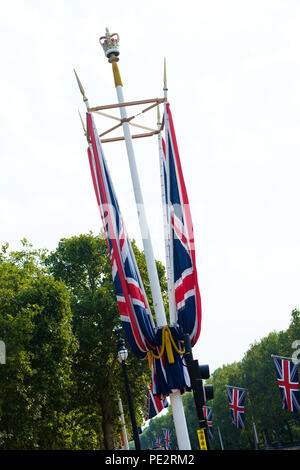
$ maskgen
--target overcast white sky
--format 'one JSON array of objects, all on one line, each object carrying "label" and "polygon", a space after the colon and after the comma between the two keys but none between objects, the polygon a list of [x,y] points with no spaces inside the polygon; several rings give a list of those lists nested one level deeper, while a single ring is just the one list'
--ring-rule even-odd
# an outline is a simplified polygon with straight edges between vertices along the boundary
[{"label": "overcast white sky", "polygon": [[[0,84],[1,88],[0,131],[0,243],[9,242],[12,249],[18,248],[20,239],[25,237],[36,247],[55,249],[60,238],[99,230],[101,226],[86,155],[86,143],[78,116],[78,109],[84,114],[85,109],[74,78],[73,67],[79,74],[91,106],[117,102],[111,70],[97,41],[107,27],[120,35],[120,67],[126,100],[162,97],[163,56],[167,57],[169,95],[193,218],[200,288],[203,306],[203,327],[194,355],[201,362],[210,364],[211,371],[224,364],[240,360],[251,344],[274,330],[287,329],[291,310],[300,306],[299,274],[300,252],[299,227],[300,115],[300,1],[238,0],[158,0],[147,2],[141,0],[105,2],[100,0],[13,0],[0,2]],[[133,141],[156,258],[164,261],[157,142],[155,138]],[[126,153],[124,144],[106,144],[105,150],[129,236],[141,244]],[[113,120],[97,120],[99,133],[113,125]],[[154,111],[147,120],[150,127],[156,127],[156,116]]]}]

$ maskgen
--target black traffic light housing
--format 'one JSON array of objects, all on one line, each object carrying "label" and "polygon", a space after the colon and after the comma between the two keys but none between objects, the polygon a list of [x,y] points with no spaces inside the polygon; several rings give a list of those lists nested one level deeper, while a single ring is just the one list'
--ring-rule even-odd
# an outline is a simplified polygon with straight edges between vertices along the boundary
[{"label": "black traffic light housing", "polygon": [[207,401],[213,398],[213,385],[204,385],[202,382],[210,377],[209,365],[199,365],[197,360],[193,360],[192,348],[189,335],[184,335],[185,352],[184,356],[191,382],[191,387],[193,391],[194,397],[200,429],[204,429],[205,431],[207,447],[208,447],[208,442],[207,423],[203,411],[203,407]]}]

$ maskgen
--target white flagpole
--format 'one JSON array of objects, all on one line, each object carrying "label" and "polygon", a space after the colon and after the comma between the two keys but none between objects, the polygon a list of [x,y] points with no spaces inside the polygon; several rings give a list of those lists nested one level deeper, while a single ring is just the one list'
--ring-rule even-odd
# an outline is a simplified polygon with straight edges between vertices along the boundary
[{"label": "white flagpole", "polygon": [[277,355],[273,355],[272,353],[271,357],[273,358],[276,357],[280,359],[289,360],[287,361],[292,361],[294,360],[290,357],[285,357]]},{"label": "white flagpole", "polygon": [[129,450],[129,447],[127,433],[125,421],[123,408],[121,399],[119,395],[118,396],[118,402],[120,414],[120,417],[122,425],[122,433],[124,442],[124,446],[125,450]]},{"label": "white flagpole", "polygon": [[[173,241],[172,234],[171,215],[170,192],[170,185],[169,162],[169,153],[168,136],[167,131],[169,128],[168,115],[167,117],[166,107],[167,103],[165,101],[164,108],[164,114],[166,134],[166,161],[167,183],[167,195],[168,201],[166,209],[168,215],[167,222],[166,254],[167,268],[169,272],[169,282],[168,286],[169,294],[169,299],[170,321],[171,325],[177,323],[175,303],[174,284],[173,259]],[[167,94],[168,90],[167,85],[166,60],[164,57],[164,98],[167,99],[168,98]]]},{"label": "white flagpole", "polygon": [[222,450],[224,450],[224,448],[221,434],[219,426],[218,427],[218,432],[219,438],[221,449]]},{"label": "white flagpole", "polygon": [[[164,308],[159,281],[155,260],[144,205],[142,193],[135,158],[131,135],[128,121],[127,120],[127,112],[125,106],[119,107],[125,141],[132,182],[137,210],[138,218],[142,239],[149,278],[157,322],[158,327],[166,326],[166,321]],[[110,60],[112,64],[118,103],[121,104],[125,102],[123,92],[123,86],[117,62],[117,57],[113,55]],[[106,37],[110,38],[109,30],[106,30]]]},{"label": "white flagpole", "polygon": [[[252,403],[251,403],[249,390],[247,388],[247,391],[248,399],[251,411],[251,415],[253,427],[255,443],[255,448],[257,449],[259,446],[259,441],[256,426],[254,419],[253,412]],[[245,373],[245,377],[246,379],[246,375]]]},{"label": "white flagpole", "polygon": [[[162,142],[162,137],[159,131],[158,138],[159,158],[160,168],[161,190],[162,203],[163,213],[163,220],[164,232],[165,246],[166,268],[167,281],[168,291],[168,298],[171,299],[171,279],[170,264],[170,245],[169,241],[170,235],[168,219],[168,207],[167,203],[165,190],[166,190],[165,186],[164,163],[165,158],[164,153]],[[158,131],[161,127],[160,116],[159,110],[159,106],[157,106],[157,117],[158,121],[157,123]]]},{"label": "white flagpole", "polygon": [[[169,167],[168,160],[169,156],[167,139],[166,142],[166,160],[167,184],[168,192],[167,196],[168,200],[168,205],[165,199],[163,163],[162,159],[164,158],[161,137],[158,133],[159,145],[160,161],[162,192],[162,197],[164,221],[165,237],[166,263],[167,276],[170,318],[171,325],[176,323],[176,318],[174,292],[174,285],[173,281],[174,277],[173,270],[172,255],[171,251],[172,247],[170,224],[170,189],[169,173],[168,169]],[[170,398],[178,444],[180,449],[191,449],[185,415],[180,390],[172,390]],[[166,60],[164,58],[164,98],[167,98],[167,90]],[[167,118],[166,105],[165,103],[164,108],[165,127]],[[181,440],[184,447],[180,447],[180,442]]]},{"label": "white flagpole", "polygon": [[[157,270],[144,205],[142,193],[136,164],[135,157],[129,125],[125,106],[120,106],[120,116],[122,120],[122,125],[131,175],[132,182],[137,209],[138,218],[141,232],[145,256],[150,283],[157,323],[158,327],[166,326],[167,322],[162,297]],[[191,448],[184,412],[181,394],[179,390],[172,390],[170,397],[178,445],[180,450],[190,450]],[[117,96],[119,104],[125,103],[123,92],[123,85],[117,63],[119,53],[115,54],[107,51],[105,53],[112,65]],[[105,37],[108,42],[111,37],[107,27]]]}]

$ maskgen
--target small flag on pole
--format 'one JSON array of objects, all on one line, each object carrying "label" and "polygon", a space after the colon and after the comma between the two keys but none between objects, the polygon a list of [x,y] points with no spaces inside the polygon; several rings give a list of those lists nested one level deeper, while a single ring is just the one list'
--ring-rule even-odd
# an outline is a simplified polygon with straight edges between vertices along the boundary
[{"label": "small flag on pole", "polygon": [[213,439],[213,432],[212,415],[212,408],[208,407],[203,407],[203,410],[204,416],[206,420],[208,428],[208,435],[209,439]]},{"label": "small flag on pole", "polygon": [[170,438],[170,433],[169,429],[163,429],[163,433],[164,437],[163,439],[165,443],[165,449],[167,450],[171,450],[171,442],[172,442]]},{"label": "small flag on pole", "polygon": [[146,420],[152,419],[154,417],[159,413],[165,408],[168,407],[168,402],[166,398],[161,400],[158,396],[154,396],[153,393],[152,389],[152,385],[151,384],[149,388],[148,386],[147,395],[147,407]]},{"label": "small flag on pole", "polygon": [[155,449],[156,448],[161,448],[161,442],[159,437],[156,437],[155,439],[153,448]]},{"label": "small flag on pole", "polygon": [[300,394],[299,385],[298,370],[297,365],[287,358],[283,358],[278,356],[273,356],[276,371],[278,384],[280,391],[282,406],[283,409],[287,409],[292,412],[296,412],[300,413]]},{"label": "small flag on pole", "polygon": [[244,421],[245,405],[245,401],[246,389],[230,386],[226,385],[228,395],[230,410],[231,411],[232,423],[238,428],[244,429],[245,426]]}]

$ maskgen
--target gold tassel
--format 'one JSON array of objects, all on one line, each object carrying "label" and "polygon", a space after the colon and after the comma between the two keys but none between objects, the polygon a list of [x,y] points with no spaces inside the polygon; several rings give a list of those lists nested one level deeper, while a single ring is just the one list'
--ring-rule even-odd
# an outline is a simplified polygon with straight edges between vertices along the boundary
[{"label": "gold tassel", "polygon": [[147,354],[148,364],[150,372],[152,369],[152,351],[148,351]]},{"label": "gold tassel", "polygon": [[150,370],[151,370],[152,366],[152,358],[159,359],[163,356],[165,350],[166,348],[168,362],[171,364],[175,363],[175,362],[172,345],[178,354],[183,355],[185,351],[186,350],[180,350],[177,346],[173,338],[170,330],[168,326],[164,326],[162,329],[162,344],[160,353],[157,355],[151,350],[147,352],[147,357]]},{"label": "gold tassel", "polygon": [[172,347],[171,340],[173,339],[170,331],[168,327],[164,327],[163,330],[163,344],[164,344],[166,348],[167,356],[169,364],[173,364],[175,361]]}]

